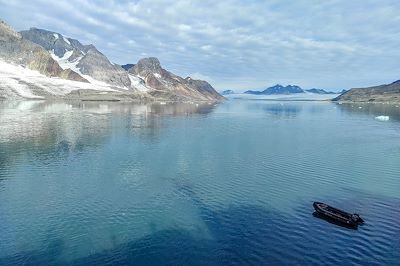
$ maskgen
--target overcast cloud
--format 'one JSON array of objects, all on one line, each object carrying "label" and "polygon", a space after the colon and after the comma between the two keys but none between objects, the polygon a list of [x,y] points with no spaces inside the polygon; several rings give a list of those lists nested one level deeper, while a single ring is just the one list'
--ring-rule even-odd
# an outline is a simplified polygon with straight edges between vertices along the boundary
[{"label": "overcast cloud", "polygon": [[113,61],[120,64],[133,63],[143,57],[154,56],[159,58],[164,68],[183,76],[207,79],[215,88],[240,90],[264,87],[278,83],[299,85],[305,88],[317,87],[336,90],[387,83],[400,79],[400,0],[394,0],[337,0],[315,1],[311,0],[241,1],[236,0],[170,1],[157,0],[135,1],[100,1],[78,0],[38,1],[0,0],[0,17],[18,30],[34,27],[48,29],[79,40],[85,44],[92,43]]}]

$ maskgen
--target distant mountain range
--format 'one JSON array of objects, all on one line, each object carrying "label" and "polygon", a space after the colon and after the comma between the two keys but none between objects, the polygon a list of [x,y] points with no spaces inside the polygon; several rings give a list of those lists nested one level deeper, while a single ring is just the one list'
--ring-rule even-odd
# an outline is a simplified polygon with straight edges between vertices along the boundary
[{"label": "distant mountain range", "polygon": [[0,20],[0,77],[2,81],[0,85],[0,98],[73,98],[125,100],[141,100],[146,99],[151,100],[194,101],[218,101],[224,98],[206,81],[190,79],[190,77],[182,78],[162,68],[157,58],[141,58],[137,64],[128,64],[121,66],[112,62],[92,44],[85,45],[75,39],[68,38],[59,33],[35,28],[18,32],[4,22]]},{"label": "distant mountain range", "polygon": [[323,90],[325,89],[320,89],[312,88],[313,89],[304,90],[307,92],[317,94],[339,94],[334,92],[328,91]]},{"label": "distant mountain range", "polygon": [[236,93],[232,90],[225,90],[221,92],[221,95],[229,95],[234,94]]},{"label": "distant mountain range", "polygon": [[332,100],[336,101],[340,101],[363,102],[396,102],[396,103],[400,102],[400,80],[394,82],[389,84],[370,87],[364,88],[354,88],[347,91],[343,93],[337,97]]},{"label": "distant mountain range", "polygon": [[306,92],[310,93],[319,94],[337,94],[333,92],[329,92],[322,89],[318,89],[314,88],[312,89],[304,90],[300,87],[295,85],[291,85],[283,86],[279,84],[276,85],[271,87],[269,87],[262,91],[258,91],[250,90],[244,92],[245,94],[262,95],[272,95],[289,94],[306,93]]}]

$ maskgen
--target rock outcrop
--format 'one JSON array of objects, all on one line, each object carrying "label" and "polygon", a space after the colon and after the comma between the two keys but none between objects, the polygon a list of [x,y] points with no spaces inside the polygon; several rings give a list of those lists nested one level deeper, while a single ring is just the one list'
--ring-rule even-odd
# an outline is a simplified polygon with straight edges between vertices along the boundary
[{"label": "rock outcrop", "polygon": [[345,92],[339,96],[333,99],[333,101],[366,102],[400,102],[400,79],[390,84],[370,87],[364,88],[354,88],[349,90]]},{"label": "rock outcrop", "polygon": [[217,93],[211,85],[205,81],[192,79],[193,78],[188,77],[184,79],[162,68],[159,59],[152,57],[139,60],[133,67],[129,69],[129,73],[130,73],[141,78],[146,86],[152,89],[149,93],[156,97],[165,97],[172,100],[220,100],[224,98],[221,95]]},{"label": "rock outcrop", "polygon": [[64,71],[59,65],[44,48],[24,38],[21,34],[17,32],[11,27],[4,22],[0,20],[0,58],[8,62],[24,66],[33,70],[36,70],[40,73],[50,77],[57,77],[84,82],[88,81],[78,74],[72,71]]},{"label": "rock outcrop", "polygon": [[232,90],[225,90],[221,92],[221,95],[230,95],[236,93]]},{"label": "rock outcrop", "polygon": [[329,91],[327,91],[323,89],[311,88],[313,89],[309,89],[305,91],[307,92],[317,94],[337,94],[337,93]]},{"label": "rock outcrop", "polygon": [[89,76],[94,79],[100,81],[116,86],[129,88],[131,84],[128,74],[122,67],[114,64],[109,61],[108,58],[98,51],[94,45],[84,45],[78,41],[78,40],[64,37],[62,34],[41,29],[33,28],[20,32],[23,37],[41,46],[50,52],[54,54],[56,59],[60,59],[65,57],[66,53],[71,54],[66,58],[67,62],[72,63],[80,74]]},{"label": "rock outcrop", "polygon": [[79,62],[77,66],[82,74],[87,75],[97,80],[102,81],[109,84],[121,87],[131,87],[131,82],[129,78],[128,73],[121,67],[117,65],[113,64],[100,52],[94,47],[89,49]]}]

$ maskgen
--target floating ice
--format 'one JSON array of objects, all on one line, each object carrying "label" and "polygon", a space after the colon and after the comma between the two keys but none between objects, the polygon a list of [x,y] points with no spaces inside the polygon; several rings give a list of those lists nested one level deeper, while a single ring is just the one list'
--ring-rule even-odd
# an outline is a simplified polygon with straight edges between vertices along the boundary
[{"label": "floating ice", "polygon": [[379,116],[375,117],[376,120],[381,121],[389,121],[389,116]]}]

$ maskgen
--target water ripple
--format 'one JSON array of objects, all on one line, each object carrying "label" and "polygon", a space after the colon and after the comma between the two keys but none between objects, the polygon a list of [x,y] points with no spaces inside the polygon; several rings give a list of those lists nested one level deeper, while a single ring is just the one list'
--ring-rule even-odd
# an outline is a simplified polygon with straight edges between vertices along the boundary
[{"label": "water ripple", "polygon": [[[0,264],[65,265],[121,264],[152,265],[262,265],[267,263],[273,265],[396,265],[400,259],[400,210],[400,142],[398,122],[378,123],[360,110],[334,109],[332,104],[310,103],[228,102],[221,105],[198,109],[192,104],[177,106],[111,104],[93,105],[39,103],[28,110],[16,111],[18,105],[0,105],[0,120],[5,123],[0,134]],[[367,222],[356,230],[344,228],[313,216],[313,200],[323,201],[342,209],[360,213]]]}]

